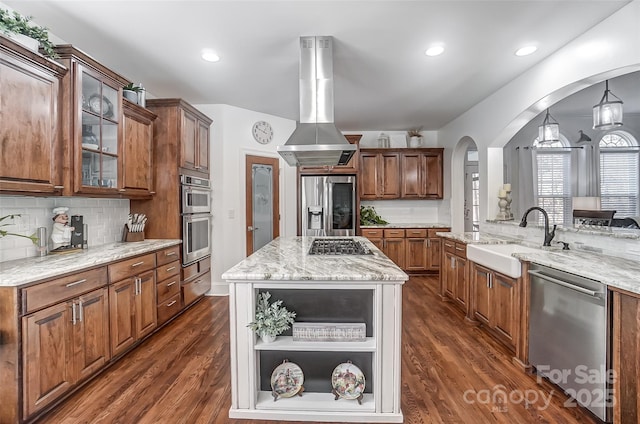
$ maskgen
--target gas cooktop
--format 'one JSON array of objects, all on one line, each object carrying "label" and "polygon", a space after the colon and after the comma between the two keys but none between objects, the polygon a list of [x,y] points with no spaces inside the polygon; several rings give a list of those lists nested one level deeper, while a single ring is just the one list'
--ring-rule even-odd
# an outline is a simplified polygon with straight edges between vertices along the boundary
[{"label": "gas cooktop", "polygon": [[315,238],[313,241],[308,253],[310,255],[368,255],[373,254],[371,250],[359,242],[351,239],[324,238]]}]

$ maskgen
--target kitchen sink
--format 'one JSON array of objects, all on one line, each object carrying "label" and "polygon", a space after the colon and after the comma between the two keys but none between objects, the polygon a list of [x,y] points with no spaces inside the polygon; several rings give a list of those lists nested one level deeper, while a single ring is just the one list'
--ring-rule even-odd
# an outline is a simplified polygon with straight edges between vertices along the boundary
[{"label": "kitchen sink", "polygon": [[532,253],[541,252],[541,249],[532,248],[516,244],[486,244],[482,245],[470,244],[467,247],[467,258],[474,262],[511,277],[516,278],[521,277],[521,264],[519,260],[511,255],[514,253]]}]

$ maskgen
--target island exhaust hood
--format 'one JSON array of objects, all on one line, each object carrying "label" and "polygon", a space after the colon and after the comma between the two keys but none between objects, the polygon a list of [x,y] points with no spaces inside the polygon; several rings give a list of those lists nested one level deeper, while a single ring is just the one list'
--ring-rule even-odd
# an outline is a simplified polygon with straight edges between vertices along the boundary
[{"label": "island exhaust hood", "polygon": [[290,166],[306,166],[343,165],[347,163],[356,151],[357,147],[349,143],[334,124],[333,71],[333,49],[331,36],[306,36],[300,38],[300,65],[299,70],[300,120],[296,128],[285,144],[277,147],[277,151]]}]

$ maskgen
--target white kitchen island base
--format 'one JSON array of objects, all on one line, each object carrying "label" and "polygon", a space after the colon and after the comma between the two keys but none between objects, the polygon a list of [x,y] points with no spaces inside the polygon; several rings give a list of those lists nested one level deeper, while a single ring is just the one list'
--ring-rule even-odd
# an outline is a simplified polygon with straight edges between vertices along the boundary
[{"label": "white kitchen island base", "polygon": [[[292,239],[277,239],[222,275],[229,282],[230,336],[232,403],[229,413],[229,418],[292,421],[397,423],[404,422],[400,406],[401,376],[402,285],[408,277],[371,244],[374,255],[363,256],[315,257],[306,256],[306,236]],[[257,294],[263,290],[272,293],[272,302],[283,298],[285,307],[298,313],[297,322],[366,322],[367,336],[364,341],[344,342],[317,341],[294,341],[290,335],[280,336],[272,343],[262,343],[247,326],[253,320]],[[362,401],[340,398],[336,400],[331,391],[331,375],[334,367],[350,360],[365,373],[366,387]],[[270,375],[275,366],[285,360],[296,363],[303,370],[305,389],[301,396],[273,399],[270,389]],[[273,257],[286,258],[281,267],[292,267],[297,271],[275,279]],[[312,276],[300,275],[301,261]],[[298,260],[290,250],[300,252]]]}]

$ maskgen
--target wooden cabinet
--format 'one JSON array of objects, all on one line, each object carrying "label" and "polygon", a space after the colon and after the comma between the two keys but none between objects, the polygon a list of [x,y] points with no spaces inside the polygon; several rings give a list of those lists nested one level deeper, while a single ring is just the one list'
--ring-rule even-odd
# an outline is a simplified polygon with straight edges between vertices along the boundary
[{"label": "wooden cabinet", "polygon": [[473,317],[488,327],[499,340],[514,351],[518,342],[520,323],[520,316],[519,311],[520,297],[518,280],[509,277],[472,262],[471,269],[471,309]]},{"label": "wooden cabinet", "polygon": [[613,382],[613,395],[615,400],[613,406],[613,422],[617,424],[634,423],[640,422],[640,404],[638,400],[640,396],[640,295],[616,289],[613,293],[613,320],[612,347],[613,353],[612,362],[615,378]]},{"label": "wooden cabinet", "polygon": [[62,138],[66,141],[65,150],[65,163],[70,164],[70,171],[64,174],[64,195],[80,194],[94,196],[116,197],[125,194],[122,175],[123,138],[122,87],[128,83],[125,78],[107,68],[84,53],[70,45],[58,45],[55,50],[59,56],[58,61],[67,67],[69,71],[62,81],[63,99],[61,107],[62,115]]},{"label": "wooden cabinet", "polygon": [[442,246],[442,258],[440,278],[440,296],[444,299],[446,298],[454,301],[467,315],[469,310],[469,291],[468,262],[466,258],[466,243],[458,242],[445,238],[441,240]]},{"label": "wooden cabinet", "polygon": [[157,307],[158,325],[160,325],[176,315],[182,308],[180,293],[181,294],[180,274],[181,268],[178,246],[156,253],[157,268],[156,270],[157,282],[156,286],[157,298]]},{"label": "wooden cabinet", "polygon": [[401,198],[409,199],[413,198],[418,199],[428,198],[439,199],[443,197],[443,149],[423,149],[419,151],[413,149],[409,152],[403,152],[401,156]]},{"label": "wooden cabinet", "polygon": [[382,149],[364,149],[360,151],[360,179],[359,183],[360,191],[360,199],[366,200],[379,199],[396,199],[400,197],[400,154],[394,151],[389,151]]},{"label": "wooden cabinet", "polygon": [[210,258],[205,258],[182,269],[182,296],[183,306],[185,307],[197,300],[210,290],[211,286],[211,279],[210,266],[211,268]]},{"label": "wooden cabinet", "polygon": [[64,67],[52,62],[0,35],[0,92],[2,96],[2,112],[0,118],[0,193],[7,194],[60,194],[62,186],[63,159],[59,120],[59,89],[61,79],[67,71]]},{"label": "wooden cabinet", "polygon": [[153,171],[154,167],[153,156],[153,122],[157,115],[125,99],[123,103],[123,168],[123,192],[129,197],[139,196],[144,197],[150,197],[153,193]]},{"label": "wooden cabinet", "polygon": [[364,200],[383,199],[441,199],[443,195],[443,148],[426,148],[422,149],[360,149],[360,198]]},{"label": "wooden cabinet", "polygon": [[[102,268],[94,271],[75,275],[26,289],[23,293],[28,297],[35,287],[39,288],[36,298],[40,295],[49,299],[57,299],[58,303],[25,315],[22,319],[22,345],[24,370],[22,379],[23,393],[23,416],[27,417],[39,411],[57,399],[81,381],[92,375],[104,366],[110,360],[109,339],[109,327],[108,292],[106,287],[99,288],[69,299],[64,298],[92,288],[93,277],[99,274],[103,277],[101,284],[106,286],[106,269]],[[52,302],[46,301],[38,302],[34,301],[29,306],[35,309]],[[61,286],[69,289],[65,295],[61,291]]]},{"label": "wooden cabinet", "polygon": [[156,257],[153,253],[109,265],[109,278],[111,283],[109,287],[111,343],[111,350],[114,357],[125,352],[145,336],[150,333],[157,327],[156,281],[155,277]]},{"label": "wooden cabinet", "polygon": [[361,230],[362,236],[367,238],[387,256],[402,269],[409,272],[421,272],[438,271],[440,267],[440,240],[435,234],[442,231],[447,232],[450,228],[364,228]]},{"label": "wooden cabinet", "polygon": [[209,142],[210,142],[209,129],[212,121],[195,109],[192,110],[185,102],[180,109],[180,113],[181,129],[180,133],[181,137],[181,155],[180,166],[183,168],[209,173]]},{"label": "wooden cabinet", "polygon": [[[358,174],[359,155],[357,150],[346,165],[326,166],[301,166],[297,168],[299,175],[315,175],[338,174]],[[352,134],[344,136],[349,143],[358,145],[362,135],[360,134]]]},{"label": "wooden cabinet", "polygon": [[383,248],[383,253],[403,270],[405,267],[405,229],[384,229]]}]

